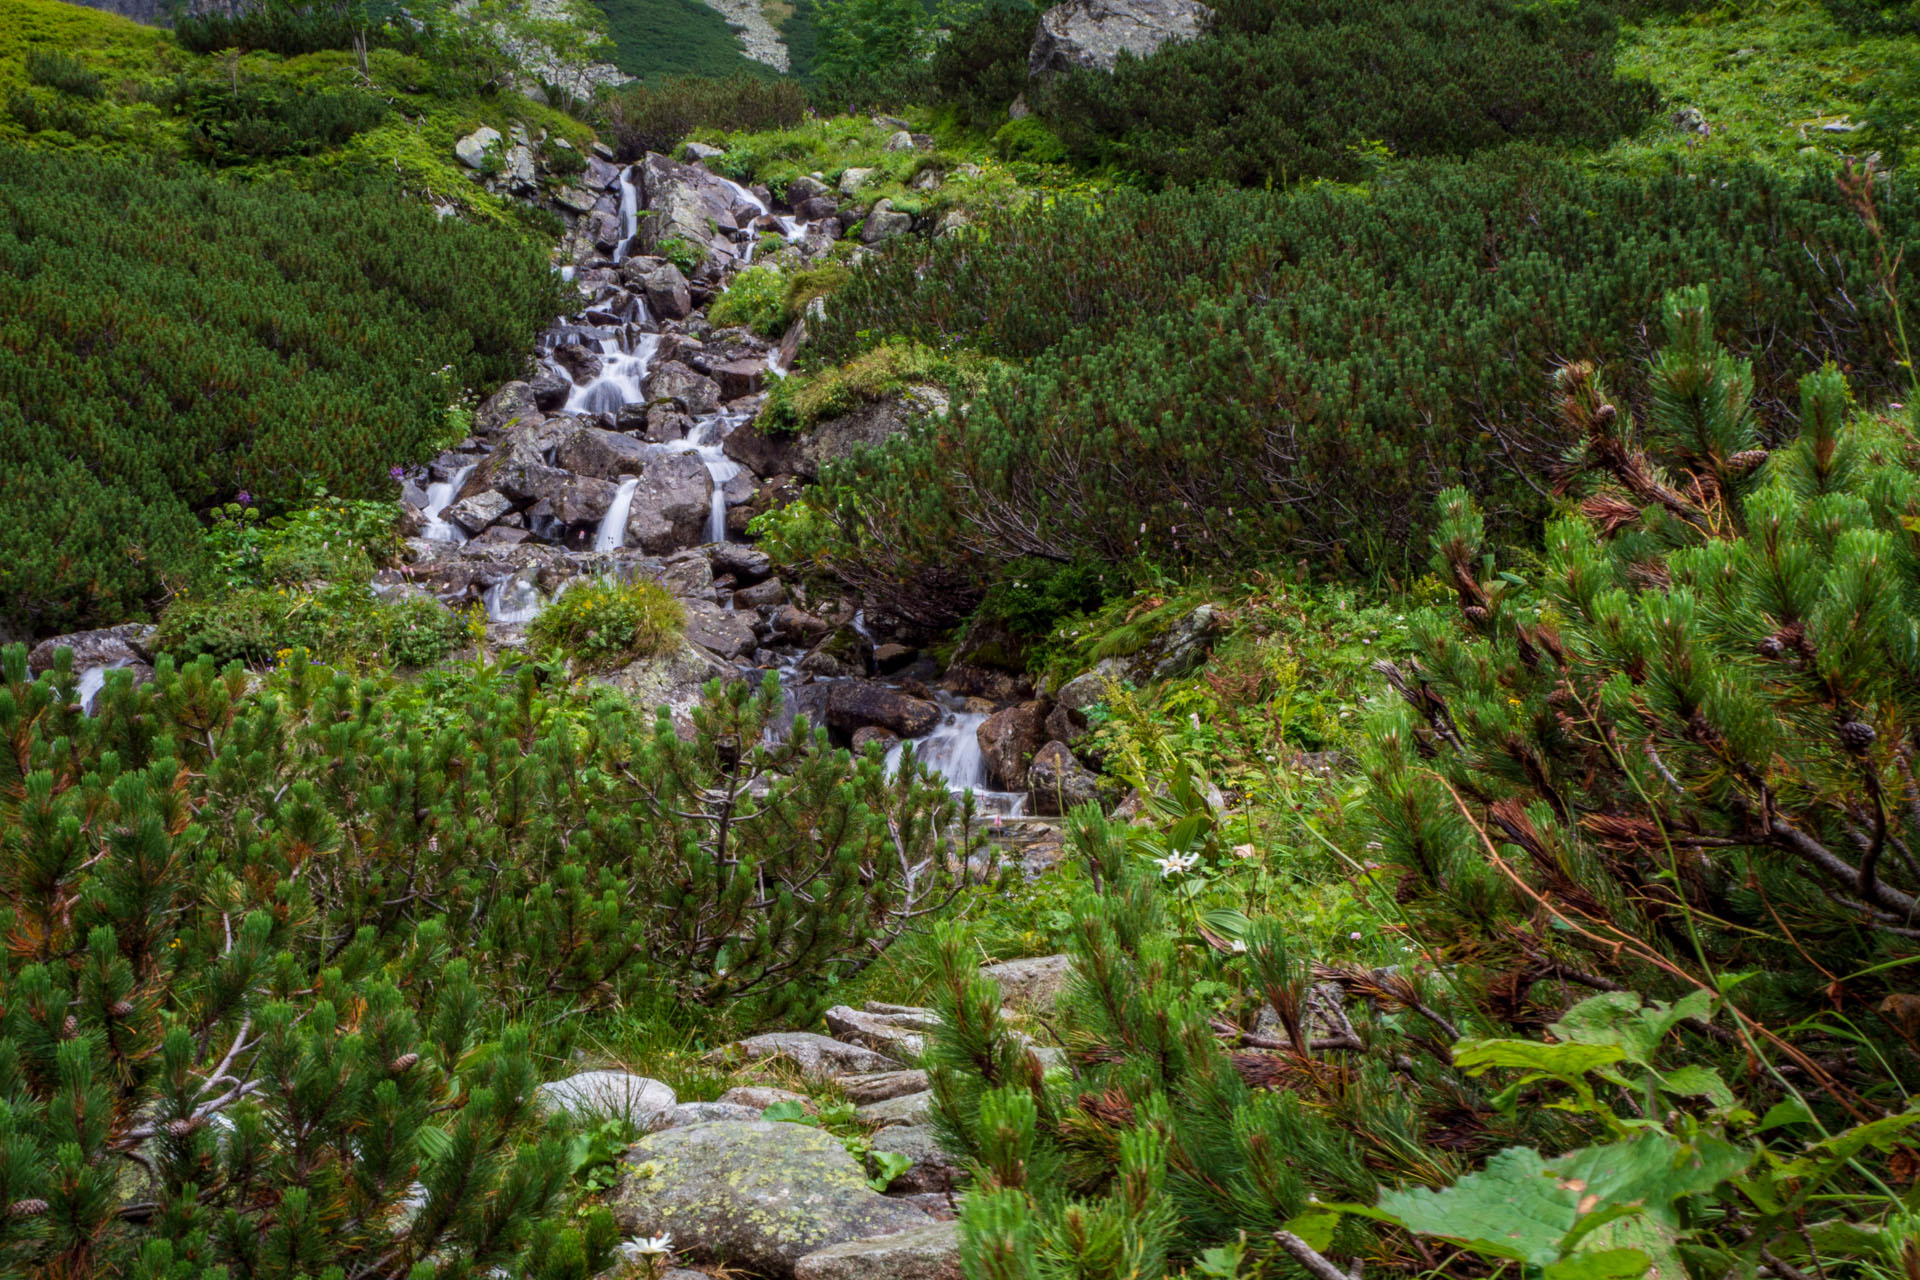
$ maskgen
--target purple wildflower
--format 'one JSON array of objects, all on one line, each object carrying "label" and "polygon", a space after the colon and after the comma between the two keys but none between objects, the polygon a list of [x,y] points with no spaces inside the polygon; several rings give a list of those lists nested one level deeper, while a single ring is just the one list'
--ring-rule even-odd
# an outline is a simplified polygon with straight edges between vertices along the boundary
[{"label": "purple wildflower", "polygon": [[250,505],[252,500],[250,492],[243,490],[237,494],[237,500],[240,505]]}]

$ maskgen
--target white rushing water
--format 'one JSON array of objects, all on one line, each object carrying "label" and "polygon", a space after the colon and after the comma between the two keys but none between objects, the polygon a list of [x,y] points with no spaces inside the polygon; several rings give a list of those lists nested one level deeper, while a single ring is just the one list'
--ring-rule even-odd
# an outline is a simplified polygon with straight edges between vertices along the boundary
[{"label": "white rushing water", "polygon": [[[1026,794],[990,790],[985,760],[978,741],[978,730],[989,714],[965,710],[960,702],[949,695],[939,694],[944,714],[941,723],[925,737],[911,740],[917,762],[943,778],[953,793],[974,792],[977,811],[983,815],[1018,816],[1024,812]],[[898,772],[908,741],[895,742],[886,755],[886,768],[890,776]]]},{"label": "white rushing water", "polygon": [[611,503],[596,532],[593,547],[594,552],[607,552],[620,549],[624,546],[627,524],[635,491],[639,483],[639,477],[629,476],[622,479]]},{"label": "white rushing water", "polygon": [[532,621],[545,605],[535,583],[535,569],[524,569],[496,583],[483,594],[483,602],[489,623],[519,624]]},{"label": "white rushing water", "polygon": [[565,406],[565,413],[616,414],[621,407],[644,400],[644,383],[660,342],[658,334],[642,334],[637,337],[631,352],[623,351],[617,337],[604,337],[599,340],[601,371],[591,382],[573,387]]},{"label": "white rushing water", "polygon": [[423,511],[424,522],[423,537],[432,541],[463,543],[467,541],[465,533],[456,526],[442,518],[442,513],[455,499],[477,464],[470,464],[459,469],[446,481],[430,483],[427,489],[427,504]]},{"label": "white rushing water", "polygon": [[81,671],[76,691],[83,713],[91,715],[98,697],[103,688],[108,672],[129,665],[124,659],[89,668]]}]

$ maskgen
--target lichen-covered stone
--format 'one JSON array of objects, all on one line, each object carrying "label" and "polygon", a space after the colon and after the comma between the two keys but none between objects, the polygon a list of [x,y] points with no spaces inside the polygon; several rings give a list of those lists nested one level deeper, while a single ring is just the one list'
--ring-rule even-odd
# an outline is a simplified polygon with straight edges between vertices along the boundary
[{"label": "lichen-covered stone", "polygon": [[672,1234],[676,1251],[689,1259],[719,1262],[774,1277],[792,1276],[800,1259],[835,1244],[904,1232],[932,1224],[925,1214],[873,1192],[864,1172],[837,1138],[812,1127],[788,1123],[724,1121],[667,1130],[641,1139],[623,1157],[623,1174],[609,1205],[622,1232],[643,1235]]},{"label": "lichen-covered stone", "polygon": [[962,1274],[957,1223],[943,1222],[884,1237],[848,1242],[815,1252],[800,1260],[795,1272],[796,1280],[959,1280]]},{"label": "lichen-covered stone", "polygon": [[754,1036],[725,1047],[711,1055],[720,1063],[735,1065],[779,1058],[794,1063],[803,1075],[822,1079],[896,1069],[899,1063],[870,1049],[807,1032],[774,1032]]},{"label": "lichen-covered stone", "polygon": [[596,1070],[583,1072],[564,1079],[543,1084],[535,1090],[535,1105],[546,1112],[563,1112],[576,1118],[620,1118],[642,1128],[653,1127],[660,1118],[675,1108],[677,1099],[672,1089],[660,1081],[621,1070]]},{"label": "lichen-covered stone", "polygon": [[1002,1002],[1007,1008],[1030,1011],[1051,1011],[1071,969],[1070,957],[1062,954],[1009,961],[980,968],[980,975],[998,984]]}]

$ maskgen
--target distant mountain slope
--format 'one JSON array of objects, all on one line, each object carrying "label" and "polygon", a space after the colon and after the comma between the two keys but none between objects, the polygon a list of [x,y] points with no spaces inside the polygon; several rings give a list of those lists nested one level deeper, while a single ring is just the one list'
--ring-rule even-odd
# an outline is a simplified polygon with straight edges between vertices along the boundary
[{"label": "distant mountain slope", "polygon": [[736,74],[778,75],[773,68],[745,57],[743,44],[721,13],[696,0],[593,0],[606,18],[607,28],[616,50],[612,61],[628,74],[645,81],[682,74],[724,77]]}]

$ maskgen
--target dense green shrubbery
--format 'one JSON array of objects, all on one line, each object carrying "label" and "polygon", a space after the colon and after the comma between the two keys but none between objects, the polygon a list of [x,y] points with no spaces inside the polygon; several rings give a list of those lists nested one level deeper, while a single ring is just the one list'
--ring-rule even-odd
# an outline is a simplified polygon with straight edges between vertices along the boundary
[{"label": "dense green shrubbery", "polygon": [[542,251],[506,230],[441,221],[422,203],[377,190],[320,197],[279,187],[230,185],[199,173],[0,148],[0,452],[12,460],[0,484],[0,554],[10,565],[0,617],[38,633],[135,616],[168,577],[186,573],[198,548],[194,513],[246,491],[269,510],[285,509],[317,485],[350,496],[390,493],[389,468],[428,456],[449,434],[449,406],[470,390],[495,385],[519,372],[533,335],[558,307]]},{"label": "dense green shrubbery", "polygon": [[768,79],[777,74],[770,68],[745,58],[736,36],[719,12],[697,0],[592,0],[604,16],[614,49],[610,60],[628,75],[653,84],[666,77],[694,77],[716,79]]},{"label": "dense green shrubbery", "polygon": [[624,161],[635,160],[649,151],[673,155],[679,145],[698,129],[755,131],[791,127],[806,116],[806,94],[796,82],[739,74],[728,79],[676,76],[652,86],[637,83],[621,87],[605,98],[602,104],[617,156]]},{"label": "dense green shrubbery", "polygon": [[28,79],[33,84],[87,100],[96,100],[103,95],[101,76],[78,58],[52,50],[33,48],[28,51],[24,64]]},{"label": "dense green shrubbery", "polygon": [[[1540,480],[1566,444],[1563,428],[1540,408],[1541,377],[1554,358],[1636,354],[1664,290],[1678,280],[1713,284],[1718,330],[1738,349],[1755,351],[1759,394],[1772,419],[1790,417],[1795,371],[1829,355],[1850,365],[1864,389],[1881,390],[1898,375],[1888,298],[1874,280],[1875,240],[1830,176],[1785,177],[1751,169],[1639,179],[1556,167],[1523,152],[1504,165],[1408,167],[1363,194],[1329,186],[1281,194],[1220,191],[1114,194],[1098,206],[1065,201],[988,216],[977,235],[947,237],[861,269],[837,294],[816,340],[828,359],[901,338],[1031,360],[995,374],[965,408],[829,475],[822,497],[840,534],[819,550],[836,572],[925,616],[953,621],[1002,563],[1015,558],[1233,565],[1311,553],[1315,569],[1406,569],[1417,562],[1432,495],[1464,481],[1509,529],[1543,512]],[[1892,187],[1881,215],[1894,253],[1920,236],[1912,195]]]},{"label": "dense green shrubbery", "polygon": [[1640,126],[1655,102],[1646,83],[1614,78],[1615,20],[1595,4],[1536,6],[1501,0],[1399,0],[1352,9],[1315,0],[1234,0],[1219,6],[1209,32],[1140,60],[1125,55],[1111,74],[1079,70],[1043,87],[1035,103],[1077,156],[1157,183],[1219,180],[1250,185],[1312,177],[1360,178],[1375,151],[1398,156],[1457,155],[1514,140],[1604,142]]},{"label": "dense green shrubbery", "polygon": [[620,666],[637,657],[667,654],[678,642],[686,623],[683,606],[661,584],[648,580],[625,583],[603,579],[576,583],[560,594],[535,617],[529,628],[529,639],[542,648],[556,648],[575,659],[582,670],[600,670]]},{"label": "dense green shrubbery", "polygon": [[991,130],[1005,123],[1007,108],[1027,85],[1029,54],[1041,10],[1023,0],[992,0],[953,25],[933,51],[929,67],[933,102],[953,110],[963,124],[976,128]]},{"label": "dense green shrubbery", "polygon": [[274,157],[315,154],[345,143],[356,134],[376,127],[387,117],[388,105],[378,94],[354,88],[331,90],[271,83],[241,83],[236,90],[220,82],[202,82],[187,108],[193,120],[192,145],[201,156],[216,164],[240,164]]},{"label": "dense green shrubbery", "polygon": [[[80,713],[70,664],[28,681],[24,645],[0,649],[0,925],[9,940],[0,969],[0,1255],[9,1269],[37,1275],[297,1275],[343,1267],[370,1280],[506,1269],[534,1280],[582,1280],[605,1267],[611,1224],[593,1219],[570,1245],[544,1220],[579,1156],[534,1110],[533,1043],[507,1020],[619,1007],[641,996],[799,1017],[832,998],[834,982],[873,963],[916,912],[943,905],[959,885],[935,823],[953,804],[944,789],[830,749],[822,732],[763,742],[778,696],[742,685],[710,695],[693,742],[603,689],[591,700],[523,663],[517,679],[488,666],[404,685],[334,673],[297,655],[251,694],[247,673],[162,658],[148,687],[112,674],[89,717]],[[549,1261],[587,1245],[598,1262],[570,1270],[516,1265],[524,1251]]]},{"label": "dense green shrubbery", "polygon": [[[1145,828],[1076,812],[1067,833],[1092,882],[1072,908],[1073,981],[1047,1025],[1068,1048],[1066,1069],[1042,1069],[954,930],[938,946],[940,1025],[929,1050],[936,1123],[978,1180],[961,1213],[969,1271],[994,1280],[1199,1274],[1226,1278],[1299,1265],[1332,1280],[1354,1259],[1410,1274],[1474,1274],[1512,1260],[1545,1277],[1722,1274],[1755,1266],[1890,1275],[1915,1251],[1911,1214],[1892,1189],[1908,1183],[1920,1077],[1909,980],[1920,879],[1912,730],[1920,681],[1920,483],[1905,459],[1910,440],[1873,421],[1848,422],[1847,385],[1831,366],[1802,380],[1802,436],[1768,454],[1753,407],[1753,369],[1713,345],[1705,291],[1685,290],[1665,306],[1667,343],[1646,379],[1642,424],[1586,362],[1562,368],[1560,409],[1579,442],[1580,513],[1551,528],[1540,592],[1484,553],[1481,522],[1463,490],[1447,494],[1434,572],[1458,593],[1458,617],[1415,619],[1416,659],[1377,663],[1400,699],[1376,710],[1363,745],[1365,816],[1350,845],[1262,850],[1250,810],[1223,819],[1178,763]],[[1272,905],[1285,881],[1339,876],[1378,917],[1350,935]],[[1296,814],[1300,778],[1270,765],[1263,789]]]},{"label": "dense green shrubbery", "polygon": [[789,283],[783,271],[771,266],[755,266],[739,273],[731,280],[725,293],[712,304],[708,317],[716,327],[743,326],[765,337],[778,338],[791,322],[788,305]]}]

